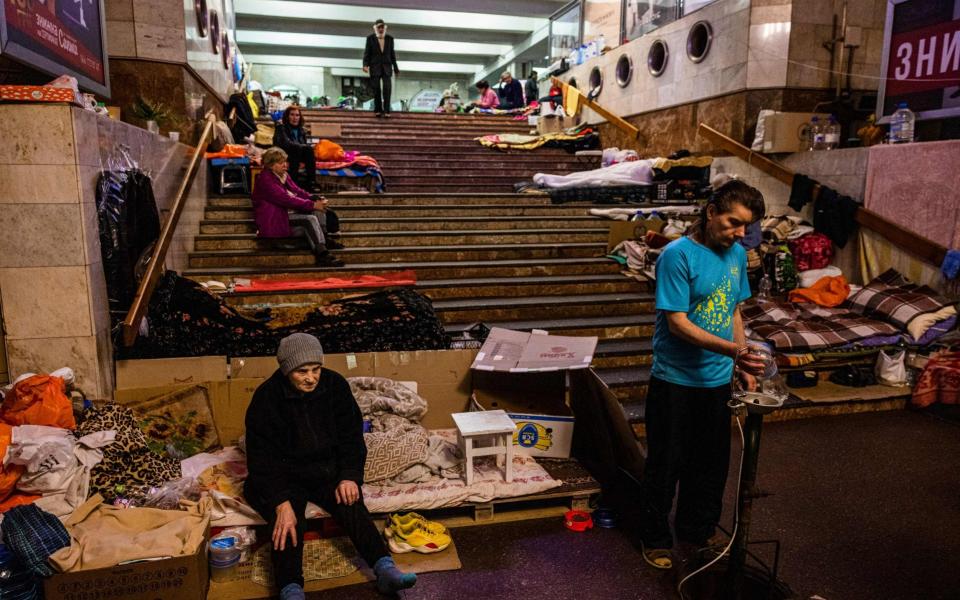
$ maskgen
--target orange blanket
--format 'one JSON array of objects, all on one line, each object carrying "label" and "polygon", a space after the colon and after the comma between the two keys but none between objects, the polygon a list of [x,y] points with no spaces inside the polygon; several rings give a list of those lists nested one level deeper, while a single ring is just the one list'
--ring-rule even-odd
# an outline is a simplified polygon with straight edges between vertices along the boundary
[{"label": "orange blanket", "polygon": [[788,298],[790,302],[798,303],[807,302],[827,307],[836,307],[843,303],[849,295],[850,287],[845,278],[841,275],[834,277],[823,277],[812,286],[808,288],[801,288],[790,291]]}]

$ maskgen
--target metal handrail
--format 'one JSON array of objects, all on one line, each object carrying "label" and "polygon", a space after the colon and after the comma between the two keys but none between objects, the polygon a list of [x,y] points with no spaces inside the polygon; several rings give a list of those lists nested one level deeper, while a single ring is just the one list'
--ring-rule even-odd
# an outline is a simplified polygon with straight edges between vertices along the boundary
[{"label": "metal handrail", "polygon": [[177,192],[172,207],[156,244],[145,274],[141,280],[135,297],[122,324],[124,346],[129,347],[136,341],[142,320],[145,316],[153,293],[159,280],[168,250],[194,178],[203,160],[212,136],[214,127],[217,120],[213,114],[207,114],[206,123]]}]

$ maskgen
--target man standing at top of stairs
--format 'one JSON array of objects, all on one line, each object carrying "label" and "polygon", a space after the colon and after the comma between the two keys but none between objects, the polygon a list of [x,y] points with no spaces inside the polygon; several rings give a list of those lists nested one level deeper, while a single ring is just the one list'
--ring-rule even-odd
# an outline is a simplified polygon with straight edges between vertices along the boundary
[{"label": "man standing at top of stairs", "polygon": [[386,25],[382,19],[378,19],[374,25],[374,34],[367,36],[363,60],[363,72],[370,74],[370,82],[374,99],[375,115],[389,117],[392,85],[392,75],[400,75],[394,48],[394,40],[392,36],[386,34]]}]

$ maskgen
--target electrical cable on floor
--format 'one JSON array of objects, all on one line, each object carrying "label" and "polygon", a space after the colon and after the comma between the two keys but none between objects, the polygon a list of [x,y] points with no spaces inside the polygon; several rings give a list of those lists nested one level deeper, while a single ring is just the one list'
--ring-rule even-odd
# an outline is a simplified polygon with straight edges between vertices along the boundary
[{"label": "electrical cable on floor", "polygon": [[[686,600],[682,590],[683,585],[690,579],[712,566],[725,556],[729,551],[736,537],[739,521],[738,504],[735,504],[734,513],[734,524],[730,539],[724,550],[713,559],[693,572],[684,577],[679,583],[677,587],[677,591],[681,600]],[[739,489],[742,476],[742,466],[743,466],[745,442],[741,419],[738,415],[735,419],[740,437],[741,443],[741,453],[738,470],[737,481],[737,489]]]}]

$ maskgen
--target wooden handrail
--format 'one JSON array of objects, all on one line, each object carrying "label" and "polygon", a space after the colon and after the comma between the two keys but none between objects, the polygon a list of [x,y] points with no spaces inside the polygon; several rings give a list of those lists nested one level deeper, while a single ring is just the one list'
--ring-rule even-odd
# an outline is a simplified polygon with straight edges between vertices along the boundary
[{"label": "wooden handrail", "polygon": [[638,135],[640,130],[622,118],[608,110],[593,100],[589,98],[576,88],[569,85],[556,77],[551,77],[552,82],[562,90],[564,97],[569,90],[580,95],[579,102],[585,105],[601,116],[605,118],[613,125],[635,139]]},{"label": "wooden handrail", "polygon": [[153,293],[159,280],[163,265],[193,180],[201,164],[211,139],[216,118],[213,114],[207,114],[206,123],[177,192],[169,214],[156,244],[145,274],[140,282],[137,293],[122,324],[124,345],[128,347],[133,345],[138,335],[141,322],[147,311]]},{"label": "wooden handrail", "polygon": [[[934,241],[906,229],[875,212],[859,206],[854,218],[858,224],[882,236],[891,242],[930,264],[939,268],[946,256],[947,248]],[[697,133],[719,148],[725,150],[766,174],[788,185],[792,185],[795,173],[782,165],[754,151],[726,135],[700,122]],[[814,196],[819,192],[819,184],[814,187]]]}]

